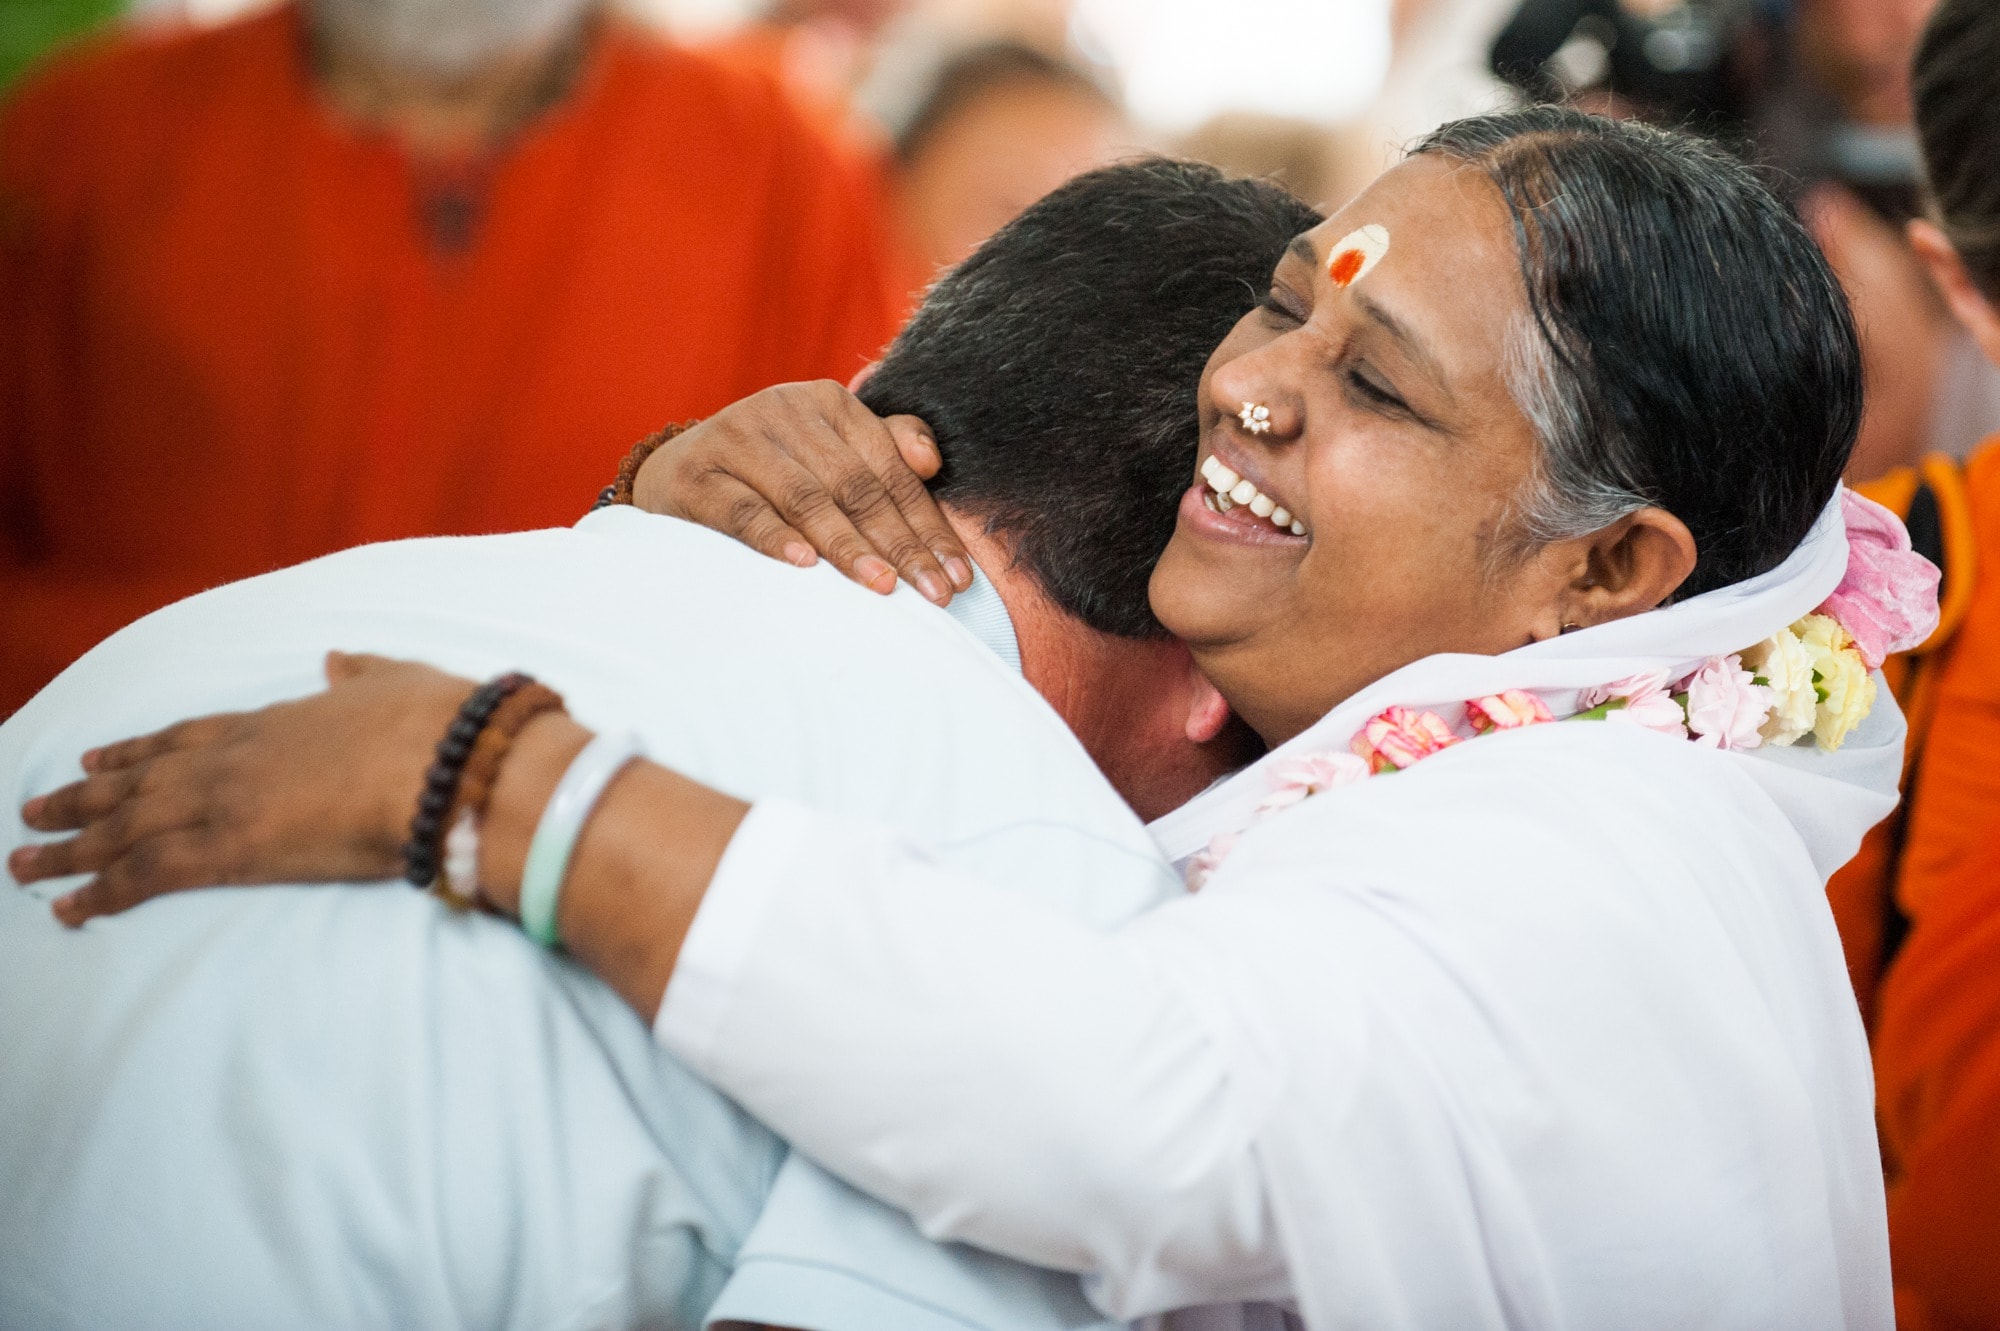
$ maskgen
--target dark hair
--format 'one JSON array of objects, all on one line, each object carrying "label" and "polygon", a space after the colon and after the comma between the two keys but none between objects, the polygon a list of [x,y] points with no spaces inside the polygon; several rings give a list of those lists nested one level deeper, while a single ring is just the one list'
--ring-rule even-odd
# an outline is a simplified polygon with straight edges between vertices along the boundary
[{"label": "dark hair", "polygon": [[1015,557],[1061,608],[1099,631],[1135,638],[1163,633],[1146,600],[1150,573],[1174,528],[1177,498],[1191,483],[1198,438],[1197,385],[1208,356],[1236,321],[1258,303],[1289,240],[1320,220],[1309,207],[1273,184],[1227,179],[1212,167],[1154,158],[1113,166],[1079,176],[1034,204],[938,281],[859,395],[877,414],[914,413],[934,430],[945,463],[932,492],[1011,539]]},{"label": "dark hair", "polygon": [[1916,121],[1933,215],[1985,295],[2000,302],[2000,7],[1991,0],[1943,0],[1930,19],[1914,59],[1913,91]]},{"label": "dark hair", "polygon": [[994,41],[973,46],[951,57],[932,75],[928,92],[894,140],[895,155],[903,164],[913,161],[946,124],[992,92],[1002,88],[1039,84],[1115,110],[1117,104],[1109,92],[1086,72],[1075,65],[1016,41]]},{"label": "dark hair", "polygon": [[1551,106],[1453,121],[1428,135],[1413,151],[1456,158],[1480,169],[1498,188],[1512,214],[1532,320],[1516,332],[1509,382],[1541,441],[1540,465],[1517,507],[1523,547],[1591,532],[1642,506],[1659,506],[1688,524],[1699,560],[1676,597],[1696,595],[1768,571],[1798,546],[1835,490],[1858,430],[1862,406],[1861,353],[1843,289],[1807,232],[1745,164],[1696,136]]}]

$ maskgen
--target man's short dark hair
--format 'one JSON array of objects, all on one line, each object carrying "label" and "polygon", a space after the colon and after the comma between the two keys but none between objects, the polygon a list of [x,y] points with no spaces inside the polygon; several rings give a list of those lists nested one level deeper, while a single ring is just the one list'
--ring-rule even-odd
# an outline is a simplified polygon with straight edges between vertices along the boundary
[{"label": "man's short dark hair", "polygon": [[1147,601],[1147,581],[1174,528],[1178,498],[1191,482],[1198,437],[1197,386],[1208,356],[1232,326],[1261,299],[1289,241],[1321,220],[1309,206],[1268,182],[1228,179],[1210,166],[1153,158],[1112,166],[1078,177],[1032,206],[937,283],[859,395],[876,413],[920,415],[934,431],[945,462],[932,493],[1010,541],[1016,558],[1059,607],[1099,631],[1133,638],[1164,634]]}]

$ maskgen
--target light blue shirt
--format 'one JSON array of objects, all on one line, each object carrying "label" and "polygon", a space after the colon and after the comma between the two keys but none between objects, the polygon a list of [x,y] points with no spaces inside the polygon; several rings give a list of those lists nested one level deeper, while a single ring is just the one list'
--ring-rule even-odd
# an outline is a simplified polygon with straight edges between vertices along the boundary
[{"label": "light blue shirt", "polygon": [[[423,895],[385,885],[180,893],[72,933],[48,915],[56,883],[24,891],[0,883],[0,1326],[173,1328],[183,1326],[697,1326],[732,1276],[749,1275],[765,1321],[785,1303],[816,1331],[1061,1331],[1100,1324],[1073,1278],[922,1239],[904,1217],[819,1173],[663,1052],[608,989],[499,920],[448,913]],[[1012,624],[984,575],[948,617],[907,589],[881,599],[825,569],[793,570],[687,524],[611,508],[568,530],[373,545],[199,595],[121,630],[0,727],[0,799],[12,804],[77,776],[76,755],[97,743],[318,690],[329,647],[422,659],[471,678],[525,668],[559,689],[584,725],[632,727],[658,759],[744,797],[789,799],[923,839],[949,864],[1106,928],[1180,891],[1146,831],[1020,674]],[[0,854],[34,836],[0,818]]]},{"label": "light blue shirt", "polygon": [[997,589],[976,562],[971,562],[973,581],[968,589],[956,595],[946,608],[947,612],[1016,673],[1020,673],[1022,668],[1017,635],[1004,602]]}]

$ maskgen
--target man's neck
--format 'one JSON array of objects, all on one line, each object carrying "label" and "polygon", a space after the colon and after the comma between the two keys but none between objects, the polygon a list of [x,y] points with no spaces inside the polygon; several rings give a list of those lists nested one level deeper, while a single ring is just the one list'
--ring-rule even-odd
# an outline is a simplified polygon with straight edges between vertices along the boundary
[{"label": "man's neck", "polygon": [[338,113],[355,124],[393,136],[415,159],[438,162],[467,161],[496,151],[533,119],[563,99],[574,86],[602,23],[593,16],[540,44],[495,56],[462,76],[448,77],[429,71],[392,65],[367,52],[341,44],[330,32],[308,28],[309,60],[315,83]]},{"label": "man's neck", "polygon": [[1214,780],[1255,757],[1255,739],[1238,723],[1215,720],[1220,703],[1177,638],[1131,639],[1096,631],[1055,604],[1031,575],[1016,564],[1006,539],[986,533],[982,521],[947,506],[946,515],[1003,604],[1013,628],[1023,676],[1063,719],[1108,779],[1140,816],[1150,821],[1179,806]]}]

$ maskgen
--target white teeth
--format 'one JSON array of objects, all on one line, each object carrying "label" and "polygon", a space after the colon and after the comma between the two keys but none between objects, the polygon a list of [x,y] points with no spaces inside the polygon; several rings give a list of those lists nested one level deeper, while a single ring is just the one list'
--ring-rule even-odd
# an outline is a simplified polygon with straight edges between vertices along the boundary
[{"label": "white teeth", "polygon": [[1226,493],[1235,487],[1242,478],[1212,455],[1203,463],[1202,474],[1213,490],[1219,493]]},{"label": "white teeth", "polygon": [[1279,530],[1302,536],[1306,534],[1306,528],[1272,498],[1264,494],[1249,479],[1243,478],[1212,455],[1201,464],[1201,474],[1211,491],[1204,499],[1213,511],[1226,514],[1239,505],[1247,505],[1255,516],[1269,519]]}]

